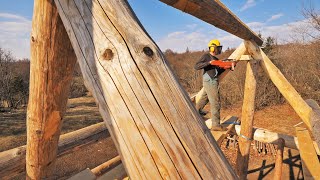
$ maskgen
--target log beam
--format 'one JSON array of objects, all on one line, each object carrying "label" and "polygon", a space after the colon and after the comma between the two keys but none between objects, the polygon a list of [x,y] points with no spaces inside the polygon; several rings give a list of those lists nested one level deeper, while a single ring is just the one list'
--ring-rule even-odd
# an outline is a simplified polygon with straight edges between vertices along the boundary
[{"label": "log beam", "polygon": [[242,39],[247,40],[252,40],[259,45],[263,45],[263,40],[246,25],[234,14],[221,2],[218,0],[205,0],[207,1],[199,0],[159,0],[162,2],[182,11],[187,13],[221,29],[226,31]]},{"label": "log beam", "polygon": [[53,168],[56,157],[62,121],[65,111],[76,58],[67,34],[54,4],[52,0],[34,0],[34,10],[32,23],[31,44],[30,84],[29,95],[29,100],[27,114],[27,153],[26,157],[27,161],[26,168],[27,173],[27,178],[34,179],[43,179],[49,177]]},{"label": "log beam", "polygon": [[255,100],[256,89],[257,79],[257,65],[258,65],[257,61],[249,61],[248,63],[247,61],[246,75],[244,91],[244,97],[242,109],[241,122],[241,129],[239,139],[239,146],[237,157],[237,163],[236,170],[241,180],[242,179],[246,179],[249,161],[250,148],[252,140],[253,140],[253,122],[254,118]]},{"label": "log beam", "polygon": [[223,179],[236,179],[235,173],[213,138],[209,130],[193,106],[187,94],[178,82],[171,69],[160,50],[149,37],[125,0],[85,0],[81,1],[65,0],[55,0],[59,13],[66,28],[77,56],[84,79],[88,88],[92,93],[96,100],[103,118],[114,141],[127,172],[132,179],[177,179],[181,178],[208,179],[215,177]]}]

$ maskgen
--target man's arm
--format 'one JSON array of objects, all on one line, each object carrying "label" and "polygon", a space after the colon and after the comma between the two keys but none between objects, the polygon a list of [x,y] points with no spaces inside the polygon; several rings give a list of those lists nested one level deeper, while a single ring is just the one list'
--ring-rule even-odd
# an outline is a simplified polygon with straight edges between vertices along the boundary
[{"label": "man's arm", "polygon": [[194,69],[199,70],[211,65],[210,63],[211,62],[207,60],[207,54],[204,54],[195,65],[194,68]]}]

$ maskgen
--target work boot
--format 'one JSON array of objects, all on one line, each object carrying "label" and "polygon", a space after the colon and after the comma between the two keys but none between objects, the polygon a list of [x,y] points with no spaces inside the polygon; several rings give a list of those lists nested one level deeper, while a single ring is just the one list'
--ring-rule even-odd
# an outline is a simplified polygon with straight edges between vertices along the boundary
[{"label": "work boot", "polygon": [[213,125],[211,129],[209,130],[214,131],[226,131],[229,130],[225,127],[221,125]]}]

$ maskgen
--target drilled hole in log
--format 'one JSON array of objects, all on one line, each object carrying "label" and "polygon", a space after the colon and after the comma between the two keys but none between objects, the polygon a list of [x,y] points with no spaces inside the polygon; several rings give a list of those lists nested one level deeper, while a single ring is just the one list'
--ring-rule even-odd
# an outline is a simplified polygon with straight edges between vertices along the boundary
[{"label": "drilled hole in log", "polygon": [[153,53],[152,49],[148,47],[144,47],[143,50],[143,51],[147,56],[152,57],[154,53]]},{"label": "drilled hole in log", "polygon": [[104,60],[111,60],[113,57],[113,53],[111,49],[106,49],[103,54],[102,56]]}]

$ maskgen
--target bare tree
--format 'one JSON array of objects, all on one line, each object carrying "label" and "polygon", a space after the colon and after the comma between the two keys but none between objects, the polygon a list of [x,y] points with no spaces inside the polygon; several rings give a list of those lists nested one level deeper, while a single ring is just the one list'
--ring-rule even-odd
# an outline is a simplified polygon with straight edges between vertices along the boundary
[{"label": "bare tree", "polygon": [[314,5],[311,0],[310,2],[309,0],[308,5],[303,5],[302,12],[302,14],[308,22],[310,26],[309,30],[304,32],[304,33],[315,40],[320,40],[320,11],[314,8],[316,7]]},{"label": "bare tree", "polygon": [[26,103],[26,101],[28,94],[29,69],[29,60],[16,61],[14,57],[12,56],[11,52],[0,48],[0,107],[16,108],[18,105]]}]

